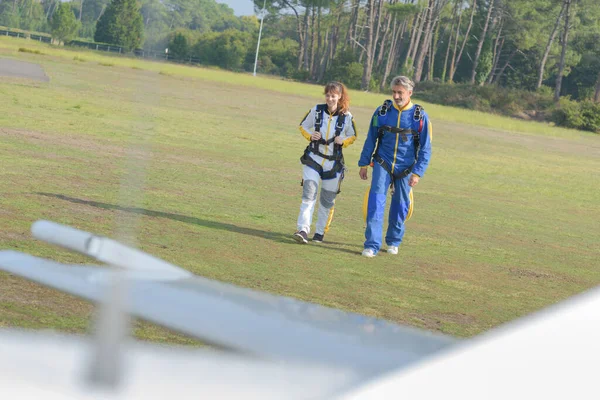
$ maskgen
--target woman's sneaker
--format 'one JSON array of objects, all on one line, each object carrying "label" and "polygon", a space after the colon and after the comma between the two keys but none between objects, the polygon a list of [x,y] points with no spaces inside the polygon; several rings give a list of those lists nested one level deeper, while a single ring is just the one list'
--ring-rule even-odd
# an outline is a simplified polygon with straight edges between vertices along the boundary
[{"label": "woman's sneaker", "polygon": [[305,231],[296,231],[293,236],[295,240],[299,243],[303,244],[307,244],[308,243],[308,239],[307,234]]},{"label": "woman's sneaker", "polygon": [[323,242],[324,236],[324,234],[321,234],[315,233],[312,239],[313,242],[319,243]]}]

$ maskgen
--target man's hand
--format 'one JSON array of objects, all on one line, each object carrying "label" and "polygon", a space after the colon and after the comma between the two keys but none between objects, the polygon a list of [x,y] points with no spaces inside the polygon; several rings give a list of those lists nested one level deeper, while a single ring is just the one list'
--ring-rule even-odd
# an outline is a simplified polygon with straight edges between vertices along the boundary
[{"label": "man's hand", "polygon": [[317,141],[318,140],[322,138],[320,137],[322,137],[320,132],[314,132],[311,136],[311,140],[313,141]]},{"label": "man's hand", "polygon": [[368,178],[368,171],[367,167],[361,167],[359,171],[360,178],[363,180],[367,180]]},{"label": "man's hand", "polygon": [[409,186],[412,187],[416,186],[419,182],[420,178],[418,175],[414,174],[412,174],[409,180]]},{"label": "man's hand", "polygon": [[339,145],[343,145],[343,143],[344,139],[340,136],[336,136],[334,140],[334,143]]}]

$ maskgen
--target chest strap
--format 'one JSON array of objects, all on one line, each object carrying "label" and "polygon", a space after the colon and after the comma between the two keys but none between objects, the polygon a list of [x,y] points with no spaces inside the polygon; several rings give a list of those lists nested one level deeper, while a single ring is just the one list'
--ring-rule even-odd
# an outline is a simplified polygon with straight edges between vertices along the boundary
[{"label": "chest strap", "polygon": [[[417,162],[420,149],[420,134],[423,128],[423,107],[415,104],[413,118],[415,121],[419,121],[419,126],[418,131],[411,129],[400,128],[389,125],[384,125],[379,128],[376,147],[372,159],[385,169],[392,178],[390,183],[392,194],[394,193],[395,187],[395,180],[404,178],[410,174],[414,166]],[[401,137],[403,142],[408,142],[410,136],[412,136],[415,150],[415,157],[413,163],[407,168],[397,173],[394,172],[389,164],[379,156],[378,152],[380,143],[382,142],[384,134],[389,132]]]},{"label": "chest strap", "polygon": [[[341,171],[345,168],[342,150],[342,145],[334,144],[334,150],[332,155],[327,155],[320,152],[319,147],[320,144],[327,146],[334,142],[335,138],[341,135],[345,125],[345,114],[339,114],[336,123],[334,136],[328,140],[322,138],[316,141],[312,141],[306,148],[304,154],[299,160],[304,164],[318,172],[322,180],[332,179],[336,177],[337,173]],[[332,169],[324,172],[322,166],[310,157],[310,152],[327,160],[334,161]],[[317,126],[317,117],[315,117],[315,130],[319,133],[322,120],[321,116],[319,122],[321,123]],[[319,105],[317,108],[317,113],[323,115],[324,111],[318,112],[320,106],[327,106],[325,105]]]}]

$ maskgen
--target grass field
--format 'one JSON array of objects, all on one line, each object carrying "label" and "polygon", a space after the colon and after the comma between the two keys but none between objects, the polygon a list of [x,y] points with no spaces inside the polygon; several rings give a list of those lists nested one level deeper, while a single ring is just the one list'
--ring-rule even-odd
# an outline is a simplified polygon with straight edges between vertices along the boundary
[{"label": "grass field", "polygon": [[[0,78],[0,246],[66,262],[90,262],[82,257],[33,240],[28,229],[35,220],[48,219],[107,236],[130,238],[143,250],[209,278],[349,310],[463,337],[474,335],[600,284],[598,220],[600,209],[600,136],[446,107],[424,104],[434,123],[433,162],[415,192],[415,211],[398,256],[361,257],[364,227],[360,208],[367,183],[359,179],[356,165],[372,111],[386,96],[352,92],[352,109],[359,131],[359,140],[344,152],[349,169],[337,202],[333,225],[324,245],[299,246],[291,239],[300,203],[301,154],[306,144],[296,126],[311,106],[321,99],[321,87],[269,78],[57,49],[23,40],[0,38],[0,57],[39,63],[51,78],[49,83]],[[0,325],[86,332],[93,309],[88,303],[6,274],[0,274]],[[136,335],[143,339],[192,343],[186,338],[146,323],[136,323]],[[17,50],[22,46],[42,54]]]}]

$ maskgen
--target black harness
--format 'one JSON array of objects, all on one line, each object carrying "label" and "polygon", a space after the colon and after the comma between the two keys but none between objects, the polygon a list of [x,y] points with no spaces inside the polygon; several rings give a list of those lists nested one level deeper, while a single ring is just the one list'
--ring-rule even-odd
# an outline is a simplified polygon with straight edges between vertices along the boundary
[{"label": "black harness", "polygon": [[[334,150],[332,155],[327,155],[320,152],[319,147],[320,144],[328,146],[329,144],[333,143],[336,137],[340,136],[345,124],[345,114],[339,114],[335,126],[335,133],[333,137],[328,140],[322,138],[311,142],[306,148],[303,155],[300,159],[301,163],[313,169],[318,172],[322,180],[333,179],[339,172],[344,170],[344,160],[342,150],[342,145],[334,144]],[[315,116],[315,131],[320,133],[324,113],[327,108],[326,104],[317,105]],[[324,172],[322,166],[310,157],[310,152],[327,160],[334,161],[334,164],[331,170]]]},{"label": "black harness", "polygon": [[[404,178],[410,174],[418,159],[418,155],[420,150],[420,139],[419,135],[423,128],[423,122],[422,115],[423,107],[419,105],[415,105],[413,119],[420,122],[418,131],[411,129],[398,128],[390,125],[384,125],[379,128],[376,147],[372,157],[373,162],[376,162],[384,168],[392,178],[390,184],[393,194],[394,192],[394,184],[395,180]],[[404,170],[394,174],[390,165],[378,155],[379,146],[383,139],[384,134],[391,133],[401,137],[403,142],[407,142],[412,135],[415,151],[415,158],[412,164]],[[386,100],[379,110],[379,115],[384,116],[386,115],[392,104],[390,100]]]}]

